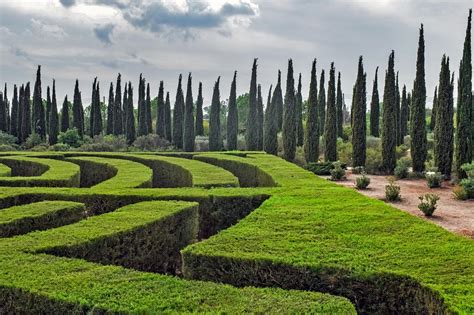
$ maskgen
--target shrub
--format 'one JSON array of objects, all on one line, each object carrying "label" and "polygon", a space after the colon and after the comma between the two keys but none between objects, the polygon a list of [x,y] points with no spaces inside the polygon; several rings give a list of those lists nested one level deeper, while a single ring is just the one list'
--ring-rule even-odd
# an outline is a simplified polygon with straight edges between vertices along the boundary
[{"label": "shrub", "polygon": [[24,147],[27,149],[31,149],[37,146],[45,144],[43,140],[42,141],[41,136],[35,133],[33,133],[27,138],[24,144]]},{"label": "shrub", "polygon": [[18,146],[16,145],[0,144],[0,152],[3,152],[14,151],[18,150]]},{"label": "shrub", "polygon": [[369,186],[370,182],[370,178],[368,177],[364,174],[361,175],[363,176],[356,178],[356,188],[359,189],[365,189]]},{"label": "shrub", "polygon": [[[314,173],[314,174],[324,176],[331,175],[331,170],[334,169],[334,163],[332,162],[322,162],[314,163],[316,162],[311,162],[307,164],[306,169]],[[346,165],[341,163],[341,167],[345,169]]]},{"label": "shrub", "polygon": [[400,158],[406,157],[409,147],[403,144],[401,145],[396,147],[396,158],[398,159],[402,159]]},{"label": "shrub", "polygon": [[350,126],[346,126],[343,128],[343,132],[342,139],[345,141],[349,141],[352,136],[352,130]]},{"label": "shrub", "polygon": [[334,167],[330,172],[331,176],[331,180],[336,181],[338,181],[344,179],[346,174],[344,168],[343,170],[342,164],[338,161],[333,163]]},{"label": "shrub", "polygon": [[352,174],[364,174],[365,172],[365,168],[362,166],[355,166],[357,167],[353,167],[352,172]]},{"label": "shrub", "polygon": [[87,142],[82,145],[79,149],[79,151],[90,152],[120,152],[127,151],[128,147],[127,141],[126,137],[122,135],[118,136],[111,135],[101,136],[100,135],[94,137],[91,142]]},{"label": "shrub", "polygon": [[425,173],[425,177],[427,181],[427,186],[430,188],[436,188],[441,187],[441,184],[444,178],[444,177],[440,172],[434,171],[429,171]]},{"label": "shrub", "polygon": [[368,136],[366,142],[366,146],[368,150],[370,148],[375,149],[380,149],[381,147],[381,138],[374,137],[372,136]]},{"label": "shrub", "polygon": [[453,188],[453,197],[458,200],[467,200],[469,197],[468,193],[464,187],[460,186],[457,186]]},{"label": "shrub", "polygon": [[461,168],[467,174],[467,178],[461,180],[460,184],[462,188],[466,191],[467,195],[467,198],[472,199],[474,198],[474,162],[473,162],[469,164],[467,163],[462,165]]},{"label": "shrub", "polygon": [[385,192],[386,200],[389,201],[397,201],[401,200],[400,190],[400,186],[396,185],[395,182],[395,178],[393,177],[389,177],[388,180],[389,180],[389,184],[385,186]]},{"label": "shrub", "polygon": [[394,174],[397,179],[400,179],[407,178],[409,173],[409,168],[411,165],[411,161],[409,158],[405,157],[398,160],[397,161],[396,167],[394,170]]},{"label": "shrub", "polygon": [[13,146],[16,142],[17,144],[18,139],[12,135],[9,134],[4,132],[0,131],[0,145],[8,145]]},{"label": "shrub", "polygon": [[419,203],[418,207],[425,215],[426,216],[432,216],[432,215],[436,209],[436,204],[439,199],[439,196],[435,194],[427,194],[419,196],[420,203]]},{"label": "shrub", "polygon": [[337,147],[338,157],[339,161],[345,164],[350,165],[352,164],[352,143],[348,142],[344,142],[343,140],[339,138],[337,142]]},{"label": "shrub", "polygon": [[368,174],[380,174],[380,170],[382,163],[382,157],[381,148],[379,147],[377,148],[368,148],[366,152],[366,162],[365,169]]},{"label": "shrub", "polygon": [[66,144],[70,146],[71,147],[76,148],[80,147],[82,143],[81,138],[76,128],[72,128],[74,129],[69,129],[64,132],[60,132],[58,138],[58,143]]},{"label": "shrub", "polygon": [[49,145],[45,143],[41,143],[31,148],[30,151],[37,152],[44,152],[49,151]]},{"label": "shrub", "polygon": [[135,148],[141,151],[166,151],[170,149],[171,149],[171,144],[165,139],[155,134],[149,134],[142,136],[138,137],[132,145]]},{"label": "shrub", "polygon": [[62,143],[58,143],[50,147],[50,149],[54,151],[63,152],[69,151],[70,150],[70,146],[67,144]]}]

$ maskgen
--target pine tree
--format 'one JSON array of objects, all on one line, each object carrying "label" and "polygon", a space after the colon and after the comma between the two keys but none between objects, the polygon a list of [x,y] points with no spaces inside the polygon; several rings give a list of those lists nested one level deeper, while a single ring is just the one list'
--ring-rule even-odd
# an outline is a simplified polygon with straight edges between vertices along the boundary
[{"label": "pine tree", "polygon": [[55,87],[55,80],[53,80],[52,94],[51,107],[50,118],[49,127],[50,125],[49,134],[49,144],[52,145],[56,144],[57,142],[59,127],[59,119]]},{"label": "pine tree", "polygon": [[245,137],[246,139],[246,149],[249,151],[253,151],[258,150],[258,112],[257,108],[258,104],[257,91],[257,58],[255,58],[253,62],[251,79],[249,95],[249,107],[247,117],[247,124]]},{"label": "pine tree", "polygon": [[263,147],[264,151],[270,154],[277,155],[278,151],[278,142],[277,138],[278,128],[277,112],[276,105],[273,98],[272,101],[272,86],[270,86],[269,92],[267,100],[267,105],[265,110],[264,125],[264,140]]},{"label": "pine tree", "polygon": [[19,106],[18,93],[18,89],[16,85],[14,85],[14,92],[12,102],[11,118],[10,131],[12,135],[18,138],[19,134],[18,132],[19,126]]},{"label": "pine tree", "polygon": [[173,142],[175,146],[180,150],[183,146],[183,131],[184,109],[184,98],[182,88],[182,76],[180,73],[179,78],[178,85],[177,89],[173,115]]},{"label": "pine tree", "polygon": [[116,136],[124,134],[124,117],[123,109],[125,106],[125,101],[122,107],[122,99],[121,78],[121,74],[119,73],[117,78],[116,85],[114,104],[114,111],[113,118],[114,116],[113,128],[113,132]]},{"label": "pine tree", "polygon": [[325,150],[324,155],[326,161],[337,161],[337,138],[336,103],[336,93],[335,72],[334,63],[331,63],[328,86],[327,103],[327,110],[325,120],[325,129],[324,133],[325,145]]},{"label": "pine tree", "polygon": [[164,90],[164,82],[160,81],[158,96],[157,101],[157,117],[156,128],[156,132],[161,138],[165,138],[166,134],[166,126],[165,115],[166,107],[165,109]]},{"label": "pine tree", "polygon": [[261,90],[261,86],[262,85],[258,84],[257,93],[257,145],[256,149],[259,150],[263,150],[263,129],[264,117],[263,110],[264,112],[263,105],[263,99]]},{"label": "pine tree", "polygon": [[[74,95],[72,111],[73,119],[73,123],[72,127],[77,129],[78,132],[81,137],[84,135],[84,125],[83,108],[81,96],[81,92],[79,90],[79,84],[77,78],[74,91]],[[112,92],[113,94],[113,89]]]},{"label": "pine tree", "polygon": [[319,96],[318,100],[319,120],[319,134],[322,135],[324,134],[325,125],[326,107],[326,101],[325,80],[325,73],[324,68],[321,72],[320,79]]},{"label": "pine tree", "polygon": [[413,165],[413,172],[424,172],[424,165],[427,155],[427,147],[425,113],[426,97],[425,75],[424,62],[424,52],[425,48],[424,43],[424,36],[423,23],[420,28],[419,43],[417,57],[417,66],[413,92],[413,102],[411,110],[410,128],[411,142],[411,154]]},{"label": "pine tree", "polygon": [[149,83],[147,83],[146,92],[145,111],[146,109],[146,118],[147,134],[149,134],[153,133],[152,123],[151,106],[151,102],[150,87]]},{"label": "pine tree", "polygon": [[310,83],[309,90],[307,114],[306,126],[305,135],[305,142],[304,146],[305,158],[307,162],[317,162],[319,158],[319,119],[317,87],[316,58],[315,60],[314,58],[312,66]]},{"label": "pine tree", "polygon": [[227,130],[227,150],[237,150],[238,122],[238,114],[236,96],[236,81],[237,71],[235,71],[233,79],[231,85],[229,100],[228,107]]},{"label": "pine tree", "polygon": [[461,166],[465,163],[470,163],[472,159],[473,140],[474,130],[472,130],[472,119],[474,121],[472,105],[472,77],[471,44],[471,30],[472,8],[469,12],[468,23],[465,38],[462,58],[460,63],[458,85],[457,112],[455,146],[455,164],[454,168],[459,179],[463,178],[467,175],[461,170]]},{"label": "pine tree", "polygon": [[204,134],[203,119],[203,105],[202,86],[202,82],[199,82],[198,94],[197,98],[196,107],[196,115],[195,128],[195,132],[197,136],[203,136]]},{"label": "pine tree", "polygon": [[436,85],[433,100],[433,104],[431,112],[430,129],[432,131],[436,130],[435,129],[436,114],[437,108],[436,110],[437,102],[437,87]]},{"label": "pine tree", "polygon": [[370,135],[375,137],[379,137],[380,135],[379,131],[380,127],[380,111],[379,104],[378,79],[378,67],[376,68],[375,77],[373,83],[372,96],[370,108]]},{"label": "pine tree", "polygon": [[338,74],[337,91],[336,98],[336,102],[337,122],[337,136],[342,139],[344,135],[343,132],[344,117],[343,110],[343,96],[341,82],[341,74],[339,71]]},{"label": "pine tree", "polygon": [[220,151],[222,148],[222,141],[220,129],[220,106],[221,108],[219,86],[220,78],[219,76],[214,86],[212,101],[210,109],[209,130],[209,151]]},{"label": "pine tree", "polygon": [[63,102],[61,113],[61,132],[66,132],[69,128],[69,106],[68,102],[67,95],[66,95]]},{"label": "pine tree", "polygon": [[46,131],[49,136],[50,132],[50,124],[51,106],[51,99],[50,88],[51,87],[47,86],[47,91],[46,110],[46,116],[45,114],[46,123],[45,121],[46,127]]},{"label": "pine tree", "polygon": [[128,84],[128,88],[127,93],[128,91],[126,111],[127,110],[126,118],[127,140],[129,144],[130,144],[134,142],[136,138],[135,119],[134,115],[133,96],[133,89],[130,81]]},{"label": "pine tree", "polygon": [[275,88],[272,99],[272,102],[275,102],[278,131],[282,131],[283,113],[283,95],[281,85],[281,72],[282,71],[278,70],[278,78],[277,85]]},{"label": "pine tree", "polygon": [[296,145],[296,129],[295,120],[296,114],[296,103],[294,83],[293,66],[292,60],[290,58],[288,62],[288,67],[285,97],[283,119],[282,131],[283,149],[283,157],[289,161],[293,161],[295,157]]},{"label": "pine tree", "polygon": [[41,67],[42,66],[38,65],[35,84],[33,94],[33,105],[32,120],[33,132],[39,135],[43,140],[46,139],[46,130],[44,110],[42,99],[41,76]]},{"label": "pine tree", "polygon": [[302,117],[303,115],[303,102],[302,95],[301,72],[299,75],[297,91],[296,96],[296,113],[295,118],[297,142],[297,146],[302,146],[304,143],[304,133]]},{"label": "pine tree", "polygon": [[392,51],[389,57],[388,66],[388,70],[386,71],[383,101],[383,107],[382,142],[382,171],[391,174],[396,166],[396,135],[394,131],[396,127],[396,96],[395,83],[394,60],[394,51]]},{"label": "pine tree", "polygon": [[0,131],[6,133],[8,130],[8,124],[7,115],[6,104],[4,100],[3,92],[1,90],[0,92]]},{"label": "pine tree", "polygon": [[366,74],[364,73],[363,62],[363,57],[360,55],[357,78],[355,85],[355,93],[353,96],[354,100],[353,102],[354,106],[353,121],[352,136],[353,158],[353,166],[361,166],[365,167],[366,157],[366,83]]},{"label": "pine tree", "polygon": [[171,108],[169,92],[168,91],[166,95],[165,108],[165,132],[166,138],[170,143],[172,140],[172,125],[171,112]]},{"label": "pine tree", "polygon": [[31,111],[30,90],[30,83],[28,82],[25,87],[24,91],[22,111],[21,128],[20,142],[23,143],[30,136],[32,131],[31,128]]},{"label": "pine tree", "polygon": [[441,66],[441,70],[439,78],[439,95],[435,113],[436,121],[434,132],[434,158],[435,164],[439,171],[448,178],[450,177],[453,157],[453,111],[453,86],[450,80],[449,58],[443,55]]},{"label": "pine tree", "polygon": [[404,84],[402,91],[401,107],[400,114],[400,130],[402,141],[403,142],[404,137],[407,135],[408,131],[408,101],[406,89],[406,87]]},{"label": "pine tree", "polygon": [[194,130],[195,126],[194,117],[194,111],[192,91],[192,77],[190,72],[188,76],[186,98],[185,102],[184,119],[183,142],[183,147],[184,151],[189,152],[193,152],[195,145],[195,135]]},{"label": "pine tree", "polygon": [[399,79],[398,81],[399,74],[397,70],[396,79],[396,132],[397,146],[403,143],[403,138],[401,137],[400,126],[401,126],[400,122],[400,118],[401,96],[400,96]]},{"label": "pine tree", "polygon": [[114,93],[113,84],[111,81],[109,91],[109,98],[107,110],[107,122],[106,135],[110,135],[114,134],[114,129],[115,117],[114,119],[115,111],[115,98]]}]

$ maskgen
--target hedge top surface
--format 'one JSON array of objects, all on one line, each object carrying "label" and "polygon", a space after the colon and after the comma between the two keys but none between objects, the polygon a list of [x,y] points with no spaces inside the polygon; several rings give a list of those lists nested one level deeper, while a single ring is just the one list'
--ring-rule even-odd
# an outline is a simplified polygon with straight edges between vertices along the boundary
[{"label": "hedge top surface", "polygon": [[39,202],[33,203],[1,209],[0,210],[0,225],[9,223],[26,218],[30,218],[39,217],[44,215],[66,209],[77,207],[83,207],[83,203],[64,201],[43,201]]},{"label": "hedge top surface", "polygon": [[4,177],[9,176],[11,175],[11,171],[10,167],[7,166],[7,165],[0,163],[0,177]]},{"label": "hedge top surface", "polygon": [[100,164],[106,167],[110,167],[116,169],[117,171],[116,175],[111,178],[100,183],[90,188],[99,189],[107,189],[130,188],[136,188],[151,181],[153,174],[152,169],[142,164],[136,162],[120,159],[94,157],[82,156],[80,157],[75,157],[67,158],[68,161],[83,161]]}]

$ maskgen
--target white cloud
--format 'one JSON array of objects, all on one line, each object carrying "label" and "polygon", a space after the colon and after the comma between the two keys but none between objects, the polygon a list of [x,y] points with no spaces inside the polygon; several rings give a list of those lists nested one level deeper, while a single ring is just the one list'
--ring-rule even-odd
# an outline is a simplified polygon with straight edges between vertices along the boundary
[{"label": "white cloud", "polygon": [[68,36],[64,29],[58,25],[52,24],[48,24],[37,19],[33,18],[31,20],[31,29],[33,34],[37,36],[42,36],[51,37],[57,39],[63,39],[67,37]]}]

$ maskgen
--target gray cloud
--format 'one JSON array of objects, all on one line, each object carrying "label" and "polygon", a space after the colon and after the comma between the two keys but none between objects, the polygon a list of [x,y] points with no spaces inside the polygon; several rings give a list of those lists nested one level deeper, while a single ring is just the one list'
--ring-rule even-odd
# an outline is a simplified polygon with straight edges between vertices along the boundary
[{"label": "gray cloud", "polygon": [[94,33],[97,38],[102,42],[107,45],[113,44],[112,43],[111,36],[114,30],[115,26],[116,25],[110,24],[104,24],[106,25],[96,26],[94,29]]},{"label": "gray cloud", "polygon": [[76,1],[74,0],[59,0],[62,5],[67,8],[68,8],[75,5],[76,3]]}]

